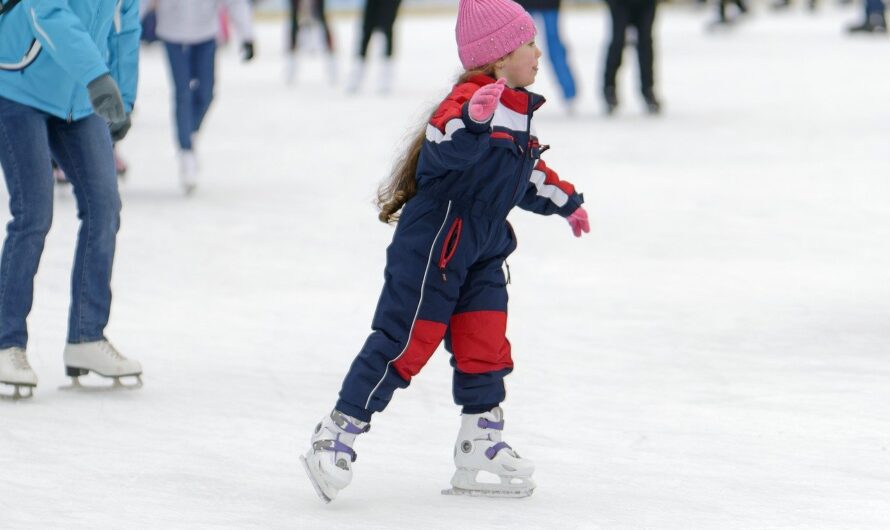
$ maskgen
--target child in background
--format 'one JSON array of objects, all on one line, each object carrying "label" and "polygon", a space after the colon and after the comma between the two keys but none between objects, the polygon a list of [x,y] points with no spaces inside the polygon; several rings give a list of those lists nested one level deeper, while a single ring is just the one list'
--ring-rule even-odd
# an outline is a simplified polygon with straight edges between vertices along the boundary
[{"label": "child in background", "polygon": [[[462,407],[462,418],[454,454],[456,469],[449,493],[520,497],[532,494],[534,465],[500,439],[504,424],[501,403],[505,397],[504,377],[513,370],[510,342],[506,339],[507,295],[503,263],[516,247],[516,238],[506,218],[515,206],[543,215],[557,214],[567,219],[575,236],[590,231],[582,197],[569,182],[563,181],[539,157],[549,147],[540,143],[531,120],[545,98],[524,89],[535,81],[541,53],[535,43],[535,27],[530,15],[512,0],[460,0],[456,31],[459,57],[466,71],[413,141],[379,194],[380,221],[399,221],[387,252],[386,279],[372,324],[373,331],[347,373],[334,410],[322,418],[311,437],[311,447],[301,460],[320,497],[329,502],[351,481],[355,438],[368,430],[372,414],[384,410],[397,388],[406,388],[443,340],[452,357],[454,402]],[[495,484],[476,481],[479,470],[495,473],[501,480]]]}]

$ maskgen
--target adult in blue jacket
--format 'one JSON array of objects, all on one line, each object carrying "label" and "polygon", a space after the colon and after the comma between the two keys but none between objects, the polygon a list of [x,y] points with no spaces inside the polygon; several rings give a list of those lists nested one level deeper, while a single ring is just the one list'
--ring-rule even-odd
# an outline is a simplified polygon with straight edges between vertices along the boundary
[{"label": "adult in blue jacket", "polygon": [[67,343],[63,356],[70,376],[78,376],[90,371],[110,377],[141,374],[139,363],[122,357],[108,342],[103,333],[109,318],[111,297],[110,282],[119,220],[120,204],[111,143],[125,136],[136,94],[139,32],[138,0],[3,0],[0,17],[0,161],[9,195],[11,217],[0,259],[0,382],[14,385],[17,396],[21,387],[33,388],[38,381],[25,356],[28,338],[26,319],[32,306],[33,283],[52,218],[53,186],[50,160],[55,159],[72,183],[81,222],[72,277],[72,288]]}]

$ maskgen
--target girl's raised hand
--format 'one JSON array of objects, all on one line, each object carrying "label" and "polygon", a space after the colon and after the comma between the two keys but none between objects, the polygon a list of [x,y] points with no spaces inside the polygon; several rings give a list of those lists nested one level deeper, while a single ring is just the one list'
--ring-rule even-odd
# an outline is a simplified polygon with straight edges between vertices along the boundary
[{"label": "girl's raised hand", "polygon": [[565,218],[571,227],[575,237],[582,237],[582,231],[585,233],[589,233],[590,229],[588,217],[586,210],[584,208],[579,206],[573,213]]},{"label": "girl's raised hand", "polygon": [[469,102],[468,112],[471,119],[479,123],[487,122],[493,115],[496,109],[502,93],[505,87],[506,79],[501,77],[497,82],[486,85],[480,88],[474,93]]}]

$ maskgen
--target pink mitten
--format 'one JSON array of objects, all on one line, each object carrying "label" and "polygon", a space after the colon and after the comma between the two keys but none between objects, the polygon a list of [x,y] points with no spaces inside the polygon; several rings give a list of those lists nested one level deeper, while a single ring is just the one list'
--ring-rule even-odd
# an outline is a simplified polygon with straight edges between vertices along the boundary
[{"label": "pink mitten", "polygon": [[585,233],[589,233],[590,229],[588,215],[583,207],[578,207],[573,213],[565,218],[571,227],[575,237],[581,237],[582,231]]},{"label": "pink mitten", "polygon": [[491,118],[495,111],[501,95],[505,87],[506,79],[502,78],[495,83],[489,84],[482,87],[477,90],[470,99],[468,112],[471,119],[479,123],[485,123]]}]

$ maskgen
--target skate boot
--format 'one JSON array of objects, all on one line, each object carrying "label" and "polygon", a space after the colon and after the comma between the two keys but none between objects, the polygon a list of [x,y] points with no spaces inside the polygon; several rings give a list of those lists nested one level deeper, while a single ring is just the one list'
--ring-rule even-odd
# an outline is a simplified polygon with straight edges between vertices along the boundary
[{"label": "skate boot", "polygon": [[179,175],[182,188],[186,195],[191,195],[194,191],[197,185],[197,178],[199,169],[197,158],[193,150],[182,150],[179,155]]},{"label": "skate boot", "polygon": [[661,105],[658,99],[655,95],[651,90],[643,91],[643,96],[646,106],[648,113],[652,115],[656,115],[660,114],[661,110]]},{"label": "skate boot", "polygon": [[[25,350],[19,347],[12,347],[0,350],[0,382],[14,387],[14,391],[12,395],[0,394],[4,398],[10,398],[14,400],[25,398],[29,398],[33,396],[33,390],[37,383],[37,379],[36,375],[28,363]],[[22,395],[21,389],[27,389],[28,393]]]},{"label": "skate boot", "polygon": [[327,503],[333,500],[339,491],[348,486],[352,478],[351,464],[358,458],[353,448],[356,436],[369,430],[370,426],[368,422],[361,421],[333,409],[330,415],[323,418],[317,425],[311,439],[311,447],[307,453],[300,458],[306,472],[318,495]]},{"label": "skate boot", "polygon": [[[442,494],[505,497],[526,497],[532,495],[535,485],[532,476],[535,466],[530,460],[522,458],[507,444],[501,440],[501,432],[504,428],[503,413],[501,407],[495,407],[491,411],[480,414],[463,414],[461,426],[454,450],[454,459],[457,469],[451,480],[452,489],[442,491]],[[496,480],[480,481],[480,472],[490,476]]]},{"label": "skate boot", "polygon": [[859,25],[848,27],[848,33],[886,33],[887,31],[886,23],[884,15],[880,13],[874,13],[869,15],[863,23]]},{"label": "skate boot", "polygon": [[613,115],[618,106],[618,102],[616,88],[615,86],[605,86],[603,92],[606,105],[606,111],[607,115]]},{"label": "skate boot", "polygon": [[[128,359],[119,353],[111,343],[104,339],[99,341],[74,344],[68,343],[64,350],[64,359],[67,375],[72,378],[72,383],[61,388],[65,390],[90,390],[135,389],[142,387],[141,375],[142,371],[140,363],[136,361]],[[79,378],[91,371],[103,377],[112,378],[114,381],[112,386],[85,386],[80,383]],[[122,377],[135,377],[135,382],[125,384],[120,381]]]},{"label": "skate boot", "polygon": [[347,93],[354,94],[358,92],[361,86],[365,71],[365,60],[359,57],[353,65],[352,70],[349,75],[346,86]]}]

